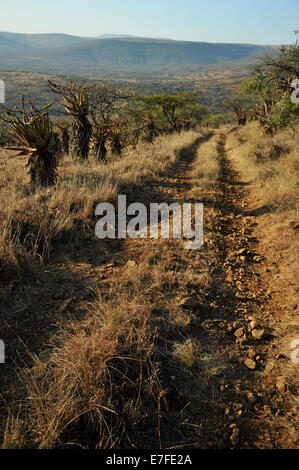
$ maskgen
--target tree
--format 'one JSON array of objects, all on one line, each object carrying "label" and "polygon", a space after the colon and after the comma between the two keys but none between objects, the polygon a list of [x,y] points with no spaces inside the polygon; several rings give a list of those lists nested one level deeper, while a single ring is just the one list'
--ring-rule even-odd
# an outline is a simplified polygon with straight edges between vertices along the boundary
[{"label": "tree", "polygon": [[249,111],[253,108],[253,100],[249,97],[239,92],[239,93],[228,98],[223,101],[223,106],[227,109],[232,112],[236,115],[237,122],[239,126],[245,125],[247,121]]},{"label": "tree", "polygon": [[227,121],[227,119],[225,115],[221,114],[215,114],[208,116],[208,117],[205,121],[208,127],[217,128],[218,128]]},{"label": "tree", "polygon": [[289,126],[295,134],[296,123],[297,124],[299,116],[299,104],[294,104],[289,98],[285,98],[276,103],[273,112],[272,121],[274,126],[276,129],[283,128]]},{"label": "tree", "polygon": [[133,92],[122,87],[114,87],[108,84],[102,85],[95,85],[89,88],[88,93],[90,104],[90,113],[92,124],[92,140],[97,159],[104,160],[107,154],[107,144],[110,143],[112,151],[120,155],[124,144],[123,134],[125,126],[125,120],[121,118],[126,112],[129,103],[133,100],[134,94]]},{"label": "tree", "polygon": [[122,87],[114,87],[109,84],[97,85],[96,84],[88,88],[88,96],[90,104],[90,114],[96,121],[98,117],[109,128],[110,121],[115,119],[116,116],[120,116],[129,102],[133,100],[134,96],[133,92]]},{"label": "tree", "polygon": [[135,147],[140,140],[143,140],[151,144],[156,136],[163,132],[162,125],[159,121],[161,117],[155,107],[148,106],[143,101],[143,97],[139,96],[129,103],[123,115],[123,119],[126,123],[126,127],[127,141]]},{"label": "tree", "polygon": [[240,87],[241,92],[252,99],[253,105],[250,113],[252,118],[258,120],[260,124],[263,128],[266,134],[273,134],[274,126],[272,118],[273,109],[278,99],[277,90],[273,88],[268,86],[267,83],[257,77],[249,81],[242,83]]},{"label": "tree", "polygon": [[209,112],[207,108],[199,103],[195,102],[187,103],[187,104],[178,110],[179,124],[179,130],[183,129],[187,130],[194,126],[199,124],[205,119],[206,119],[209,114]]},{"label": "tree", "polygon": [[266,56],[261,64],[256,67],[255,71],[258,79],[274,89],[281,95],[290,95],[292,87],[291,85],[294,79],[299,79],[299,51],[298,40],[294,45],[288,46],[281,46],[279,49],[279,56]]},{"label": "tree", "polygon": [[174,95],[163,94],[159,95],[143,96],[138,98],[143,105],[144,105],[148,115],[157,122],[156,127],[159,128],[159,120],[161,123],[164,131],[172,131],[179,132],[181,128],[180,124],[182,120],[198,118],[200,121],[207,112],[205,108],[196,102],[196,93],[188,93],[184,92]]},{"label": "tree", "polygon": [[272,134],[278,128],[289,125],[293,127],[298,119],[298,108],[296,104],[292,102],[290,98],[293,90],[292,85],[295,79],[299,79],[299,53],[298,40],[293,46],[280,46],[278,55],[274,56],[266,56],[261,63],[255,69],[255,78],[241,85],[241,92],[254,100],[253,117],[258,120],[263,127],[265,133]]}]

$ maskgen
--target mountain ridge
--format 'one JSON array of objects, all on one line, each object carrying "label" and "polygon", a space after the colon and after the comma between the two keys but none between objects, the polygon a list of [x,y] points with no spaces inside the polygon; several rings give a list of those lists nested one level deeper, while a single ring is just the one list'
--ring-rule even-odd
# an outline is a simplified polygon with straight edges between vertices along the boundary
[{"label": "mountain ridge", "polygon": [[0,33],[0,49],[1,69],[15,71],[40,71],[44,73],[73,73],[77,71],[97,72],[103,70],[123,70],[135,68],[142,68],[181,67],[193,65],[214,65],[241,60],[251,60],[256,57],[271,53],[275,50],[275,46],[263,46],[251,44],[221,43],[214,43],[190,41],[179,41],[168,39],[140,38],[129,37],[121,38],[86,38],[59,34],[49,35],[26,35],[18,33]]},{"label": "mountain ridge", "polygon": [[173,40],[170,38],[150,37],[146,36],[140,36],[125,34],[104,34],[96,37],[98,38],[96,39],[124,39],[128,38],[133,39],[145,39],[164,40]]}]

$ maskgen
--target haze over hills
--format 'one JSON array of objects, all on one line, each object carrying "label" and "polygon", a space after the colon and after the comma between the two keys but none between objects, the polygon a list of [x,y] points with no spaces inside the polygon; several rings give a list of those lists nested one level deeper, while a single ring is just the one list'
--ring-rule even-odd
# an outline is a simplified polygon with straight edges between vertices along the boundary
[{"label": "haze over hills", "polygon": [[94,39],[83,37],[60,34],[31,34],[7,33],[1,32],[0,37],[0,66],[2,70],[19,71],[30,71],[48,73],[68,73],[85,72],[89,73],[107,70],[123,70],[135,68],[148,68],[183,67],[189,65],[211,65],[249,59],[251,62],[253,58],[273,52],[274,46],[261,46],[246,44],[233,44],[179,41],[163,39],[133,38],[126,37],[118,38]]}]

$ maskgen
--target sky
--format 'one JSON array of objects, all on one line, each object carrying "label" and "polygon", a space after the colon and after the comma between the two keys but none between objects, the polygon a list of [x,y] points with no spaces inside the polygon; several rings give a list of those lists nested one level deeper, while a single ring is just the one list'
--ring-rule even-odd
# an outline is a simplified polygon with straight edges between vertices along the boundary
[{"label": "sky", "polygon": [[293,43],[295,37],[293,31],[299,29],[299,0],[212,0],[42,0],[14,0],[1,2],[0,11],[0,31],[6,31],[28,33],[62,33],[95,37],[106,33],[119,34],[126,34],[149,37],[160,37],[181,40],[215,42],[224,42],[266,44],[282,44]]}]

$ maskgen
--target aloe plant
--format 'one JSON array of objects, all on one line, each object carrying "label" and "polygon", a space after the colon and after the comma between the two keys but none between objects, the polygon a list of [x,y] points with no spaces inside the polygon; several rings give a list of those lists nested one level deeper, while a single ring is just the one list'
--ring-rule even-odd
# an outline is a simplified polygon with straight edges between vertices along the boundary
[{"label": "aloe plant", "polygon": [[93,149],[93,153],[98,161],[102,161],[106,159],[107,153],[107,147],[106,147],[108,140],[109,135],[107,126],[104,121],[99,119],[99,120],[93,122],[91,136],[91,141]]},{"label": "aloe plant", "polygon": [[48,110],[52,104],[49,104],[41,109],[36,108],[31,100],[28,100],[29,110],[26,110],[24,96],[22,96],[22,109],[15,108],[14,110],[2,106],[5,112],[4,121],[10,125],[11,130],[9,134],[20,147],[9,147],[6,149],[19,152],[14,157],[29,155],[28,161],[26,166],[29,170],[31,181],[31,186],[34,191],[37,186],[46,187],[55,184],[57,173],[57,157],[59,153],[59,144],[57,135],[54,133]]},{"label": "aloe plant", "polygon": [[116,119],[110,123],[109,132],[109,137],[111,148],[111,150],[115,153],[120,156],[122,152],[123,146],[124,148],[124,143],[122,138],[122,134],[123,126],[120,120]]},{"label": "aloe plant", "polygon": [[69,155],[70,134],[69,136],[69,126],[67,122],[62,120],[60,120],[56,122],[56,125],[59,130],[61,142],[62,144],[62,151]]},{"label": "aloe plant", "polygon": [[73,117],[73,152],[76,157],[81,160],[85,160],[88,158],[91,133],[91,125],[88,118],[89,110],[89,102],[87,90],[84,82],[78,86],[72,81],[66,86],[57,85],[50,81],[48,81],[48,85],[51,91],[57,94],[61,95],[63,104],[65,111],[64,113]]}]

